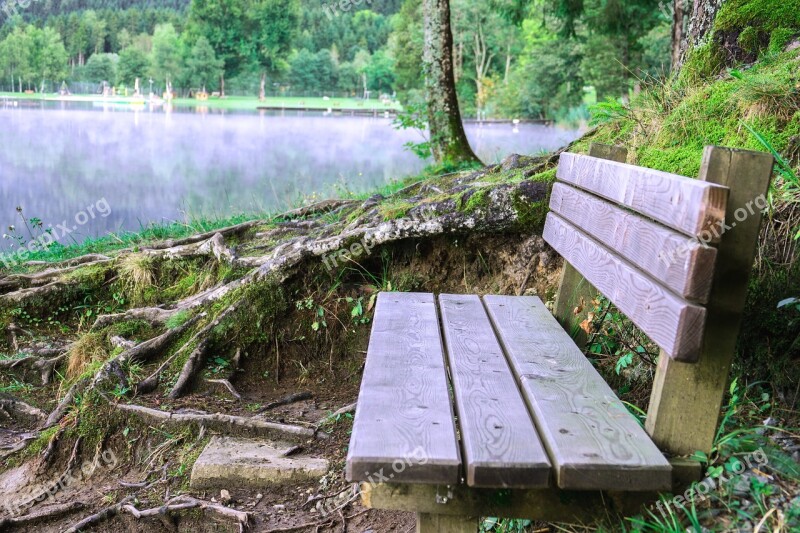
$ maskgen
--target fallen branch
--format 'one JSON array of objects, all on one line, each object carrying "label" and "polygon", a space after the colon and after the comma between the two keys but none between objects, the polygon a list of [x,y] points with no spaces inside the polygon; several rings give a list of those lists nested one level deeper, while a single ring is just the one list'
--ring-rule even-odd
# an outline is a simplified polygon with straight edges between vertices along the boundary
[{"label": "fallen branch", "polygon": [[332,420],[334,420],[338,417],[348,413],[353,413],[357,407],[357,403],[353,403],[343,407],[321,419],[316,425],[317,428],[327,423]]},{"label": "fallen branch", "polygon": [[117,404],[116,408],[155,422],[163,423],[167,425],[181,425],[194,424],[225,432],[242,431],[260,436],[280,435],[286,437],[291,437],[300,440],[315,436],[315,430],[299,426],[265,421],[260,419],[243,417],[219,413],[209,414],[167,412],[142,406],[127,404]]},{"label": "fallen branch", "polygon": [[241,401],[242,397],[240,393],[238,393],[228,379],[206,379],[205,381],[209,383],[218,384],[223,385],[237,401]]},{"label": "fallen branch", "polygon": [[256,411],[256,413],[262,413],[277,407],[294,403],[311,399],[313,396],[311,392],[305,391],[302,392],[290,394],[267,404]]}]

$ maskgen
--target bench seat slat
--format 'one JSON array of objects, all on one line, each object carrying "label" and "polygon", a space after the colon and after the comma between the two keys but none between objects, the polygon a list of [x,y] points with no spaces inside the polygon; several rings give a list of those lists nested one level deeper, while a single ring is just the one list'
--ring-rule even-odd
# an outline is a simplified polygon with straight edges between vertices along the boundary
[{"label": "bench seat slat", "polygon": [[351,481],[382,481],[457,484],[460,474],[460,457],[448,384],[438,318],[433,295],[425,293],[384,293],[378,294],[373,325],[346,465],[346,478]]},{"label": "bench seat slat", "polygon": [[547,215],[543,236],[548,243],[594,286],[607,297],[645,333],[668,354],[674,359],[687,362],[696,362],[702,346],[706,309],[682,299],[642,272],[612,253],[602,245],[565,220],[551,212]]},{"label": "bench seat slat", "polygon": [[515,488],[542,488],[548,486],[551,472],[551,465],[532,420],[480,298],[474,295],[455,295],[441,294],[439,299],[445,345],[449,363],[462,444],[467,484],[476,487]]},{"label": "bench seat slat", "polygon": [[671,487],[671,466],[626,408],[537,297],[484,296],[486,307],[513,369],[518,377],[524,395],[554,466],[558,487],[564,489],[589,490],[626,490],[637,491],[666,490]]},{"label": "bench seat slat", "polygon": [[550,209],[614,251],[682,297],[700,303],[707,302],[711,286],[716,250],[684,235],[564,183],[555,183],[552,190]]},{"label": "bench seat slat", "polygon": [[561,153],[557,174],[557,178],[654,219],[691,237],[700,236],[706,231],[710,231],[709,237],[712,242],[718,242],[729,191],[727,187],[655,170],[573,153]]}]

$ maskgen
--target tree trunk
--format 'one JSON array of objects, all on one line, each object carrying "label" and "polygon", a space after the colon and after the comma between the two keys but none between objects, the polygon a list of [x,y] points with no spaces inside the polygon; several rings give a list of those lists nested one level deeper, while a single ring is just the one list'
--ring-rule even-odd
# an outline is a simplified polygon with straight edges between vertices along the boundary
[{"label": "tree trunk", "polygon": [[711,31],[717,13],[722,5],[727,0],[695,0],[692,14],[689,25],[688,45],[695,46],[702,42]]},{"label": "tree trunk", "polygon": [[261,76],[260,85],[259,96],[259,100],[265,100],[265,96],[266,76],[266,72],[262,72]]},{"label": "tree trunk", "polygon": [[224,72],[220,74],[220,97],[223,98],[225,97],[225,85]]},{"label": "tree trunk", "polygon": [[672,36],[671,70],[677,71],[681,65],[684,51],[685,51],[688,37],[687,32],[689,19],[688,15],[690,0],[673,0],[673,5],[674,11],[673,15]]},{"label": "tree trunk", "polygon": [[461,119],[455,86],[453,66],[453,40],[450,22],[450,11],[449,0],[423,0],[424,20],[424,46],[423,61],[425,76],[425,83],[432,154],[437,163],[479,162],[468,142]]}]

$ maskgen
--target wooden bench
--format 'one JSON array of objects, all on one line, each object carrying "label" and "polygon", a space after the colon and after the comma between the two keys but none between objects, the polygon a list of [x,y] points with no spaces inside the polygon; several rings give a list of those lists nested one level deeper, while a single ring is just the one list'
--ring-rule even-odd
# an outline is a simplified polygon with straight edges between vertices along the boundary
[{"label": "wooden bench", "polygon": [[[418,512],[418,531],[476,531],[479,515],[573,522],[603,517],[611,509],[627,514],[656,499],[655,492],[681,489],[701,476],[701,464],[681,458],[698,451],[710,452],[736,341],[762,216],[758,201],[767,191],[774,160],[768,154],[707,147],[698,180],[625,164],[625,149],[594,145],[590,156],[562,153],[543,234],[546,241],[566,260],[553,316],[538,297],[490,296],[383,292],[379,295],[346,465],[347,479],[360,482],[365,506]],[[584,318],[573,311],[599,294],[605,295],[661,348],[645,429],[640,426],[569,335],[582,332],[575,324]]]}]

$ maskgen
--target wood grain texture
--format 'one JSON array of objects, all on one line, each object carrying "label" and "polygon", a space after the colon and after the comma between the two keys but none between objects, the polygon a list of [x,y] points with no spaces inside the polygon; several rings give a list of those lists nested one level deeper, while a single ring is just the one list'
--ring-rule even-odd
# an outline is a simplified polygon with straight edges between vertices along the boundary
[{"label": "wood grain texture", "polygon": [[460,475],[460,457],[446,372],[438,319],[433,295],[424,293],[383,293],[378,296],[372,330],[346,465],[346,478],[351,481],[390,481],[424,483],[457,483]]},{"label": "wood grain texture", "polygon": [[716,253],[716,249],[702,244],[698,241],[586,192],[563,183],[555,183],[552,190],[550,209],[625,259],[657,280],[680,296],[695,302],[706,303],[710,290]]},{"label": "wood grain texture", "polygon": [[698,358],[702,343],[706,310],[702,307],[690,303],[678,297],[657,282],[614,254],[565,220],[551,212],[547,217],[543,234],[545,240],[586,278],[671,357],[682,361],[693,362]]},{"label": "wood grain texture", "polygon": [[443,331],[456,404],[467,484],[478,487],[542,488],[549,485],[551,466],[527,408],[479,296],[473,295],[455,295],[441,294],[439,298]]},{"label": "wood grain texture", "polygon": [[561,153],[557,174],[558,179],[631,209],[692,237],[704,235],[712,242],[716,242],[724,217],[728,191],[726,187],[659,171],[578,154]]},{"label": "wood grain texture", "polygon": [[667,490],[671,488],[671,467],[653,442],[537,297],[484,296],[484,302],[512,368],[518,377],[524,395],[554,466],[558,487],[564,489],[646,491],[653,490]]},{"label": "wood grain texture", "polygon": [[766,153],[736,150],[717,147],[707,147],[704,155],[700,179],[730,187],[731,191],[726,219],[737,224],[724,234],[718,250],[717,264],[707,312],[705,340],[699,362],[693,365],[682,364],[661,355],[657,367],[646,424],[647,429],[657,444],[664,450],[677,455],[687,455],[699,450],[707,453],[711,450],[732,360],[734,356],[761,224],[763,216],[757,212],[739,222],[733,214],[752,205],[755,199],[767,192],[774,162],[772,156]]},{"label": "wood grain texture", "polygon": [[[562,271],[553,309],[553,314],[562,326],[571,336],[579,347],[585,346],[588,340],[588,334],[582,327],[582,323],[588,318],[588,314],[592,309],[592,302],[599,293],[573,266],[565,261]],[[589,156],[604,159],[608,159],[622,163],[627,160],[627,148],[620,146],[608,145],[597,143],[590,143]]]}]

